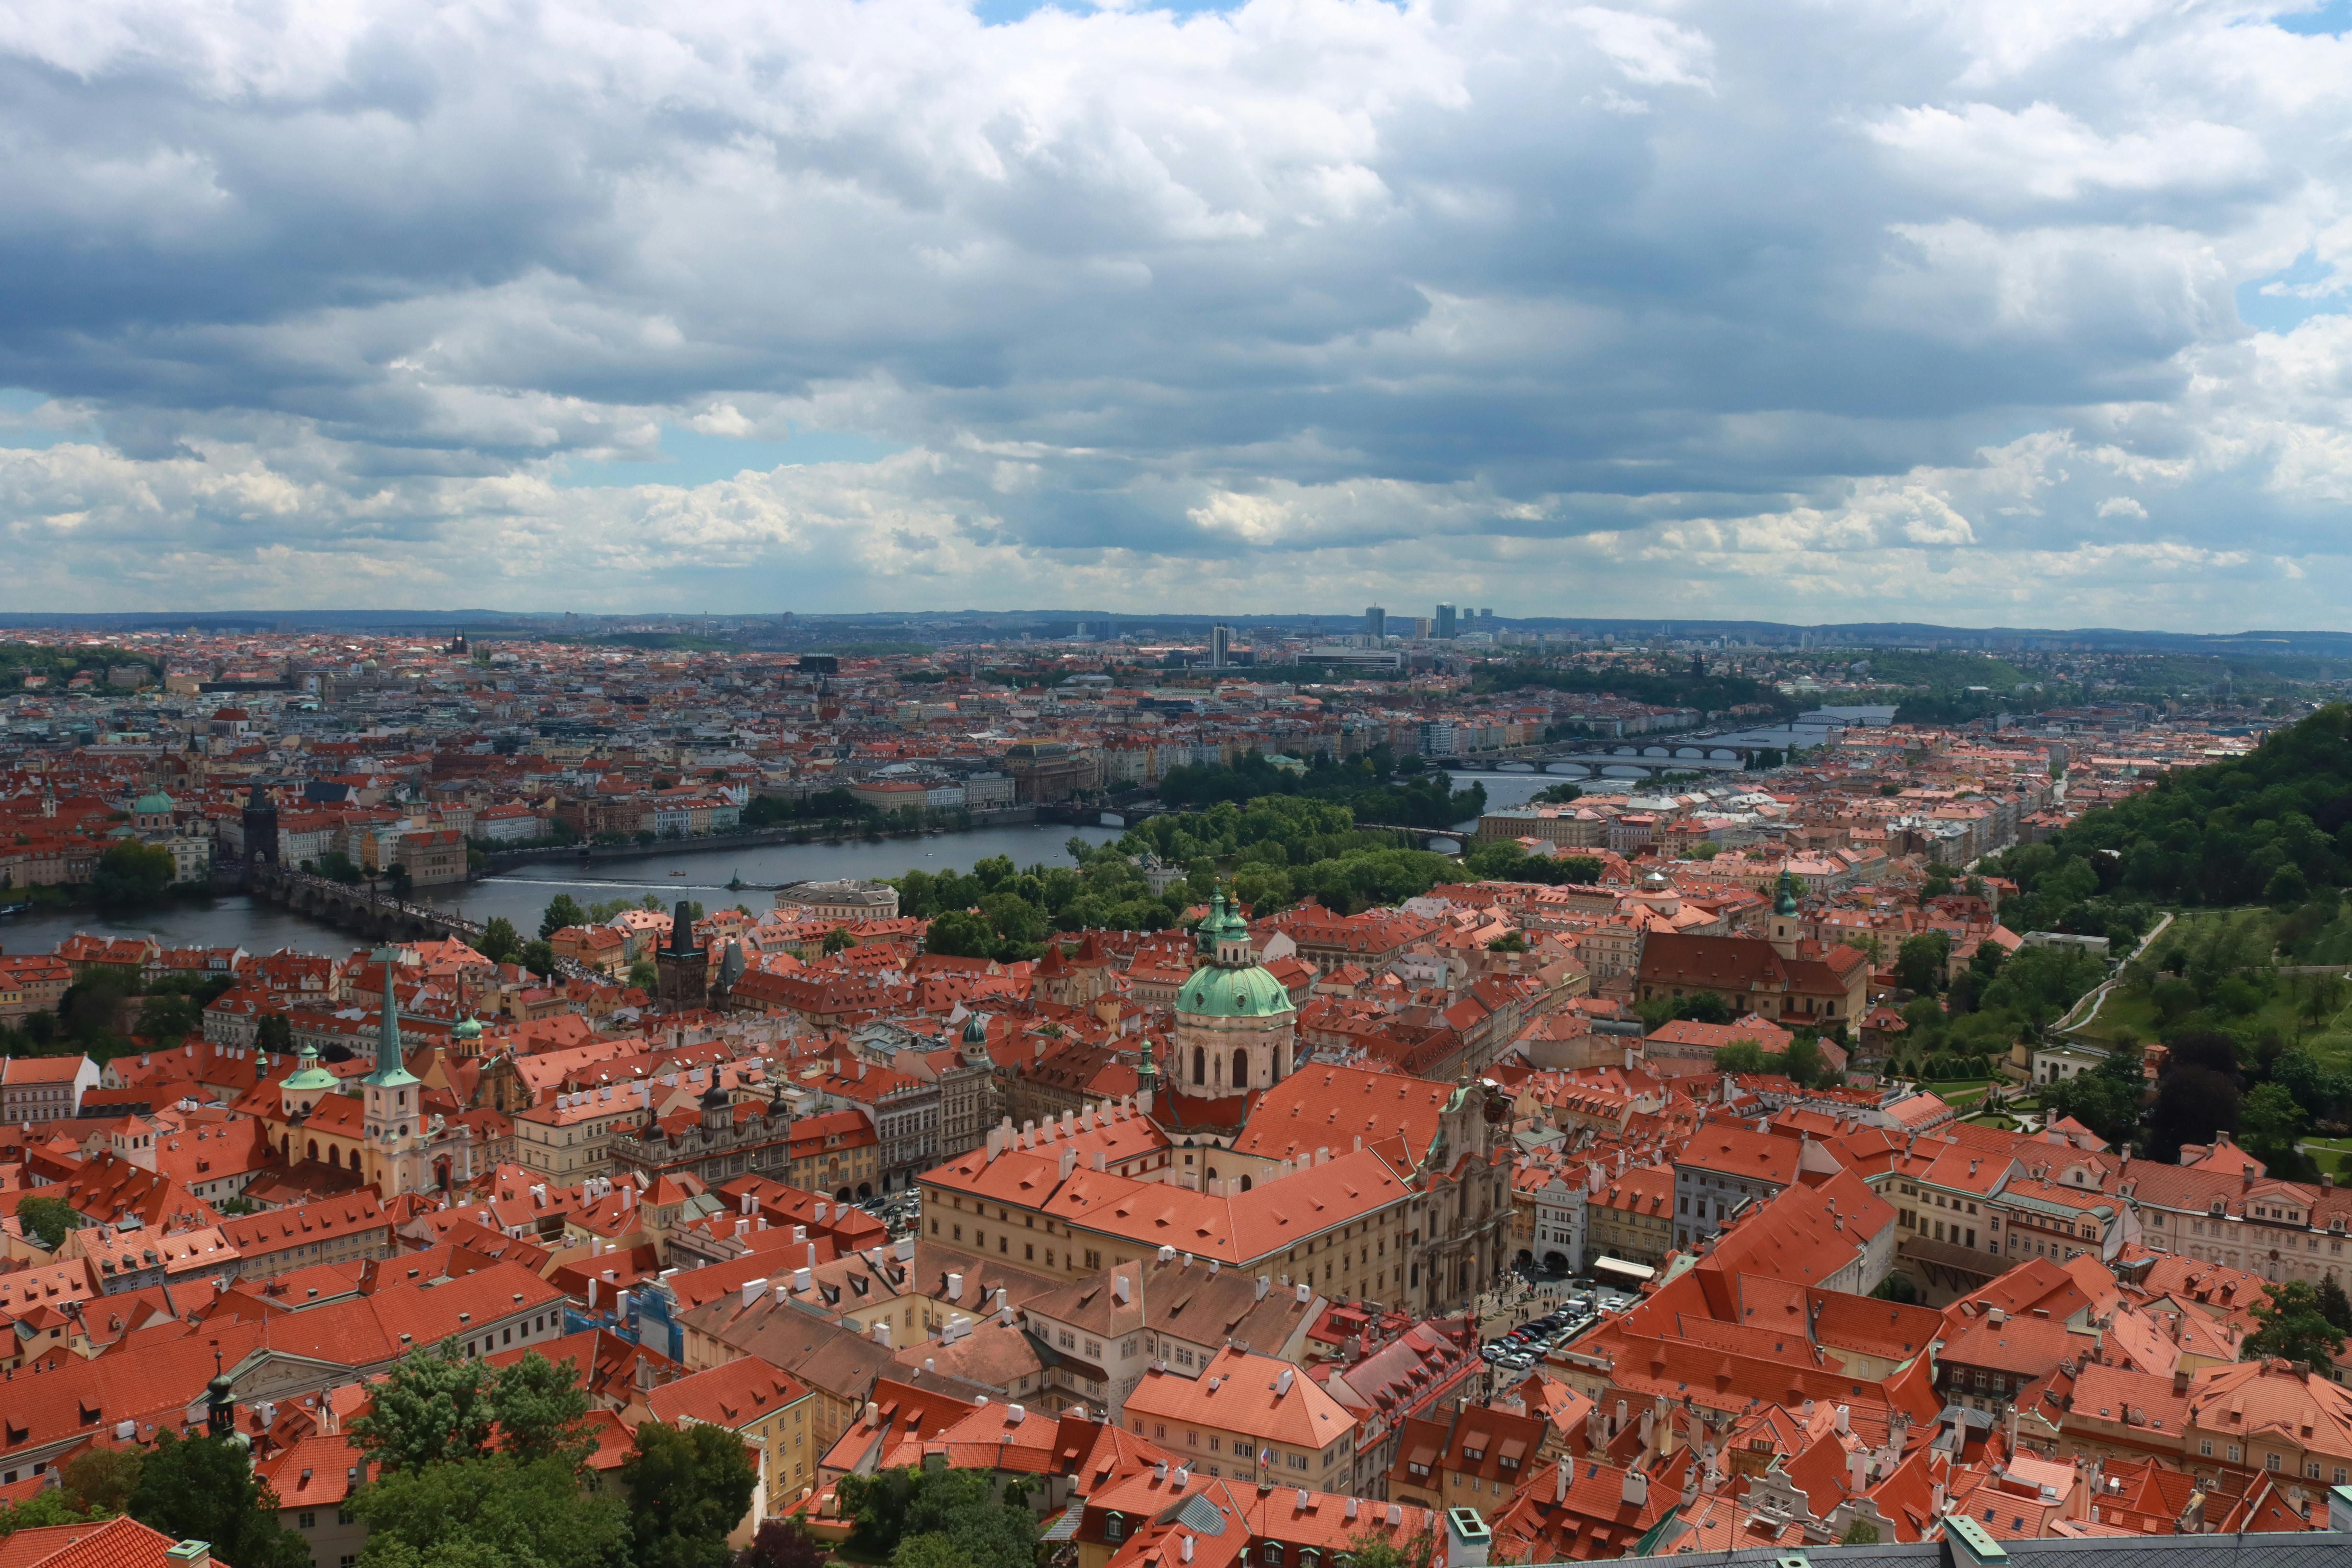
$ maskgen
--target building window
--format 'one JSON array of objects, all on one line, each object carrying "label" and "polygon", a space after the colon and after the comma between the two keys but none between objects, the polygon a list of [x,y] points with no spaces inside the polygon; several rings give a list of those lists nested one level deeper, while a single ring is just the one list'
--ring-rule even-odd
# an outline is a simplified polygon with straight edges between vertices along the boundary
[{"label": "building window", "polygon": [[302,1510],[298,1515],[297,1525],[299,1529],[306,1531],[314,1530],[317,1526],[317,1513],[313,1510]]}]

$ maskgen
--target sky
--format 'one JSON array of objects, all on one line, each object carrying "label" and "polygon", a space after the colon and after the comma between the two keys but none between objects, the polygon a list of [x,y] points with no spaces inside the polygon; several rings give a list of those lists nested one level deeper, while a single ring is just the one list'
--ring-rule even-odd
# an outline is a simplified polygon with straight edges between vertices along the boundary
[{"label": "sky", "polygon": [[2238,630],[2352,625],[2352,0],[2289,5],[2171,0],[1671,0],[1644,4],[1261,0],[1223,7],[985,1],[17,0],[0,19],[0,607],[15,611],[334,606],[765,613],[1062,605],[1212,613],[1477,604],[1503,614]]}]

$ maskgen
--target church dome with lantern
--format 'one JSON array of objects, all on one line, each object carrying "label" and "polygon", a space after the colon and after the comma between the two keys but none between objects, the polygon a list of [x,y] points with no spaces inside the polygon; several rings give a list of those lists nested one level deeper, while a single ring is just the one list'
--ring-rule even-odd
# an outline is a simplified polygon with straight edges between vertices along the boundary
[{"label": "church dome with lantern", "polygon": [[1180,1095],[1219,1099],[1272,1086],[1293,1069],[1297,1011],[1285,984],[1258,963],[1247,925],[1237,907],[1221,893],[1213,899],[1209,914],[1198,929],[1200,964],[1178,990],[1172,1058],[1168,1071],[1171,1088]]}]

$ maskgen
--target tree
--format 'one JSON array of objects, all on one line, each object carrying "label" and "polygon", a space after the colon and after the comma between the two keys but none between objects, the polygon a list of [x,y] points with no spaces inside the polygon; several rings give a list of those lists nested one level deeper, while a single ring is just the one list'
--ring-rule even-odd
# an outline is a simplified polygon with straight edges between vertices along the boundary
[{"label": "tree", "polygon": [[625,981],[625,984],[651,994],[657,990],[659,983],[658,969],[654,960],[647,956],[640,956],[630,964]]},{"label": "tree", "polygon": [[2243,1099],[2240,1115],[2240,1126],[2245,1146],[2266,1163],[2275,1165],[2292,1163],[2295,1155],[2295,1144],[2308,1125],[2308,1114],[2287,1086],[2274,1081],[2258,1086]]},{"label": "tree", "polygon": [[64,1489],[74,1502],[83,1508],[110,1515],[123,1512],[136,1490],[143,1466],[143,1453],[134,1449],[91,1448],[65,1465],[60,1472]]},{"label": "tree", "polygon": [[1918,1301],[1918,1289],[1908,1277],[1897,1272],[1891,1272],[1869,1293],[1874,1298],[1906,1304],[1913,1304]]},{"label": "tree", "polygon": [[932,918],[924,938],[925,951],[941,955],[980,958],[991,957],[996,945],[996,933],[984,916],[967,910],[949,910]]},{"label": "tree", "polygon": [[570,894],[559,894],[545,906],[538,934],[541,940],[550,939],[558,930],[587,923],[587,914]]},{"label": "tree", "polygon": [[176,868],[170,850],[127,838],[110,847],[101,857],[90,878],[91,895],[100,909],[112,913],[135,912],[153,906],[175,879]]},{"label": "tree", "polygon": [[521,945],[519,934],[511,921],[503,916],[493,916],[485,921],[483,933],[475,944],[476,950],[493,963],[504,963],[510,960]]},{"label": "tree", "polygon": [[2209,1144],[2217,1131],[2232,1131],[2237,1126],[2240,1095],[2235,1082],[2217,1072],[2201,1067],[2176,1067],[2163,1075],[2149,1118],[2151,1156],[2165,1163],[2176,1162],[2181,1146],[2188,1143]]},{"label": "tree", "polygon": [[1402,1543],[1380,1535],[1363,1535],[1350,1541],[1340,1550],[1359,1568],[1432,1568],[1439,1560],[1434,1532],[1425,1528]]},{"label": "tree", "polygon": [[1528,945],[1524,932],[1513,931],[1489,941],[1486,944],[1487,951],[1500,952],[1522,952],[1527,951]]},{"label": "tree", "polygon": [[898,1562],[901,1544],[913,1547],[910,1563],[898,1568],[951,1568],[958,1556],[971,1568],[1034,1568],[1036,1525],[1028,1509],[993,1497],[986,1475],[966,1470],[935,1471],[901,1468],[868,1477],[848,1476],[836,1482],[842,1512],[858,1522],[852,1543],[860,1553]]},{"label": "tree", "polygon": [[1828,1062],[1817,1040],[1810,1036],[1797,1035],[1779,1058],[1779,1069],[1800,1087],[1811,1087],[1832,1074]]},{"label": "tree", "polygon": [[143,1458],[137,1483],[127,1502],[130,1516],[175,1540],[202,1539],[235,1568],[311,1568],[309,1543],[278,1523],[278,1497],[251,1473],[247,1448],[226,1438],[211,1436],[180,1439],[168,1426],[158,1428],[154,1447]]},{"label": "tree", "polygon": [[2140,1085],[2095,1069],[2042,1089],[2042,1104],[2053,1121],[2071,1117],[2112,1144],[2121,1146],[2130,1142],[2138,1130]]},{"label": "tree", "polygon": [[0,1503],[0,1540],[19,1530],[81,1522],[103,1518],[109,1510],[94,1507],[77,1507],[63,1489],[45,1488],[14,1504]]},{"label": "tree", "polygon": [[616,1498],[583,1493],[572,1468],[556,1459],[526,1463],[499,1457],[458,1459],[384,1474],[356,1495],[350,1507],[371,1531],[360,1568],[630,1568],[628,1515]]},{"label": "tree", "polygon": [[18,1204],[16,1212],[24,1233],[38,1241],[45,1249],[54,1252],[61,1246],[69,1231],[81,1226],[79,1215],[68,1204],[60,1199],[36,1195],[23,1198]]},{"label": "tree", "polygon": [[481,1362],[467,1357],[453,1336],[435,1347],[412,1350],[374,1389],[371,1408],[345,1428],[362,1452],[388,1470],[407,1470],[485,1454],[496,1414],[491,1373]]},{"label": "tree", "polygon": [[1722,1072],[1738,1075],[1755,1075],[1769,1070],[1769,1058],[1756,1040],[1742,1038],[1730,1041],[1716,1052],[1714,1061],[1716,1068]]},{"label": "tree", "polygon": [[2334,1273],[2323,1277],[2316,1289],[2316,1304],[2321,1314],[2334,1328],[2352,1334],[2352,1303]]},{"label": "tree", "polygon": [[534,1351],[501,1370],[468,1357],[453,1336],[430,1348],[411,1351],[374,1389],[371,1408],[347,1427],[361,1450],[388,1469],[408,1471],[428,1465],[488,1457],[494,1430],[501,1454],[522,1466],[551,1458],[576,1470],[595,1445],[588,1425],[589,1402],[579,1387],[575,1363],[552,1363]]},{"label": "tree", "polygon": [[637,1568],[723,1568],[732,1555],[725,1540],[749,1510],[757,1478],[756,1467],[740,1436],[724,1427],[701,1422],[683,1428],[648,1420],[636,1428],[635,1450],[622,1466],[621,1476],[632,1500],[631,1529]]},{"label": "tree", "polygon": [[2250,1309],[2261,1326],[2242,1342],[2241,1361],[2256,1361],[2270,1357],[2306,1363],[2324,1374],[2333,1367],[2334,1358],[2343,1351],[2346,1335],[2325,1315],[2314,1285],[2299,1280],[2264,1285],[2265,1302],[2256,1303]]},{"label": "tree", "polygon": [[969,1553],[954,1537],[942,1532],[927,1532],[922,1534],[903,1536],[889,1558],[890,1568],[977,1568]]},{"label": "tree", "polygon": [[272,1014],[262,1017],[257,1027],[256,1047],[258,1051],[275,1055],[294,1053],[297,1047],[289,1019],[282,1014]]},{"label": "tree", "polygon": [[189,1034],[201,1027],[202,1018],[193,999],[184,994],[164,993],[151,994],[144,998],[132,1031],[154,1041],[160,1047],[167,1047],[176,1045]]},{"label": "tree", "polygon": [[736,1560],[736,1568],[824,1568],[832,1555],[829,1548],[811,1536],[797,1519],[771,1518],[761,1523],[754,1538]]},{"label": "tree", "polygon": [[1570,804],[1582,797],[1581,787],[1572,782],[1549,784],[1531,796],[1531,804]]},{"label": "tree", "polygon": [[2273,874],[2264,887],[2263,900],[2280,910],[2291,910],[2309,900],[2311,891],[2306,877],[2298,866],[2290,862],[2281,865]]},{"label": "tree", "polygon": [[555,959],[551,943],[544,940],[536,940],[523,945],[519,956],[520,962],[524,968],[543,978],[553,975],[555,969]]},{"label": "tree", "polygon": [[1950,937],[1942,931],[1928,931],[1906,938],[1899,948],[1895,963],[1896,976],[1905,988],[1922,994],[1929,994],[1942,989],[1950,952]]},{"label": "tree", "polygon": [[1881,1538],[1876,1525],[1867,1519],[1857,1518],[1853,1521],[1841,1538],[1840,1545],[1874,1545],[1878,1543]]},{"label": "tree", "polygon": [[836,927],[825,934],[822,943],[823,951],[829,955],[856,945],[856,940],[845,927]]},{"label": "tree", "polygon": [[501,1452],[520,1462],[554,1458],[578,1469],[593,1452],[597,1439],[590,1418],[591,1405],[581,1384],[577,1363],[569,1358],[558,1364],[534,1350],[496,1372],[493,1399]]}]

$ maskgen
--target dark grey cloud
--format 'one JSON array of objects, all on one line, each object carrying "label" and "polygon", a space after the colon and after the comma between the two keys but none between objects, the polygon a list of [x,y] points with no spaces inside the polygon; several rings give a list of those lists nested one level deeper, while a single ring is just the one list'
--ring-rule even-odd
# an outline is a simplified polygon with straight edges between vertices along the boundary
[{"label": "dark grey cloud", "polygon": [[[650,604],[784,581],[842,604],[1400,598],[1442,570],[1531,614],[1592,600],[1746,614],[1759,583],[1817,597],[1819,612],[2224,622],[2292,603],[2329,619],[2344,574],[2330,519],[2352,488],[2340,265],[2352,266],[2338,37],[2288,33],[2238,5],[1542,5],[1260,0],[1220,15],[1045,10],[996,27],[942,0],[702,5],[360,3],[293,11],[232,0],[21,5],[0,29],[0,383],[45,394],[56,445],[0,447],[0,521],[64,594],[171,602],[497,587],[507,603]],[[856,432],[899,454],[678,486],[579,485],[572,473],[656,472],[666,430],[791,455],[794,431]],[[2301,324],[2257,335],[2237,315],[2237,290],[2291,273]]]}]

